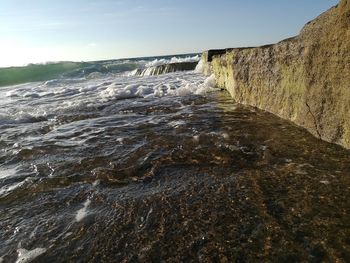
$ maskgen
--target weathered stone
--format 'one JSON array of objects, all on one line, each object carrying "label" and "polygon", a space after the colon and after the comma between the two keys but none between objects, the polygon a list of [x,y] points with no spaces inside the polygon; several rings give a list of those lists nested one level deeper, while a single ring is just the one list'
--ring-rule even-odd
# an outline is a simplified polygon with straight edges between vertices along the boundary
[{"label": "weathered stone", "polygon": [[207,59],[206,60],[207,62],[211,62],[213,57],[213,56],[218,55],[226,54],[225,53],[229,50],[225,49],[217,49],[215,50],[210,50],[206,51],[206,55]]},{"label": "weathered stone", "polygon": [[203,55],[204,68],[205,74],[214,73],[216,77],[217,85],[221,88],[225,87],[236,101],[254,106],[273,113],[283,118],[291,120],[297,124],[304,127],[316,136],[324,140],[342,145],[350,149],[350,0],[342,0],[339,4],[305,25],[299,36],[282,41],[276,44],[253,48],[240,48],[228,50],[224,55],[214,55],[212,62],[208,62],[208,54]]}]

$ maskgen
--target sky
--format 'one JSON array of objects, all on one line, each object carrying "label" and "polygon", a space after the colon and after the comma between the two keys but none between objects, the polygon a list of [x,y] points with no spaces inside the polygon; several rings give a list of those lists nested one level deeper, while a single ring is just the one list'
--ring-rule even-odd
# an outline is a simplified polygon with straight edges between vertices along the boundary
[{"label": "sky", "polygon": [[29,63],[40,63],[52,61],[86,61],[172,54],[192,53],[201,52],[208,49],[259,45],[277,42],[283,39],[298,34],[303,25],[331,7],[337,4],[337,0],[220,0],[213,1],[203,0],[61,0],[0,0],[0,67],[25,65]]}]

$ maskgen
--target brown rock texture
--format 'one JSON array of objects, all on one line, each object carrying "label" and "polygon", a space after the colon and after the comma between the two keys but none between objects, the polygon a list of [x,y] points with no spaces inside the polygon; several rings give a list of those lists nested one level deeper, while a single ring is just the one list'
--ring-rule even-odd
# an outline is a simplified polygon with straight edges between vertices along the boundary
[{"label": "brown rock texture", "polygon": [[[298,36],[280,42],[276,44],[253,48],[245,48],[227,49],[224,54],[215,55],[215,52],[207,52],[203,54],[204,66],[205,73],[213,72],[216,77],[217,85],[221,88],[226,88],[237,102],[251,105],[275,114],[283,118],[288,119],[310,131],[314,135],[326,141],[342,145],[346,148],[350,148],[350,0],[341,0],[339,4],[305,25]],[[207,54],[214,54],[212,57]]]}]

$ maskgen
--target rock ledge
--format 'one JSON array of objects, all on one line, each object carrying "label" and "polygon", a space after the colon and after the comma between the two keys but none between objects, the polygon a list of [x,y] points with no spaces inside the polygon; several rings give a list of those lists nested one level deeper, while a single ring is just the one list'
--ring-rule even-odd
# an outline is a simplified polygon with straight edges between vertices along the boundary
[{"label": "rock ledge", "polygon": [[280,42],[276,44],[253,48],[240,48],[208,51],[203,54],[204,65],[203,69],[206,74],[215,73],[217,84],[220,88],[226,88],[237,102],[251,105],[275,114],[283,118],[288,119],[310,131],[314,135],[324,140],[350,148],[350,0],[341,0],[339,4],[305,25],[298,36]]}]

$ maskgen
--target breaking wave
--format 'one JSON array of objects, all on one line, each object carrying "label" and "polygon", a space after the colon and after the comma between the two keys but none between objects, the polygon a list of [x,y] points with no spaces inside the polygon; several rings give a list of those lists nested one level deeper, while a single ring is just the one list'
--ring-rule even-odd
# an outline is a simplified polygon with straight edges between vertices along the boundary
[{"label": "breaking wave", "polygon": [[26,83],[72,78],[74,79],[81,78],[98,78],[104,75],[125,73],[126,72],[137,72],[137,70],[143,71],[149,68],[175,63],[196,63],[200,60],[199,55],[190,56],[186,55],[178,55],[180,56],[159,57],[155,57],[131,59],[112,60],[92,62],[61,62],[42,64],[31,64],[24,67],[18,67],[0,68],[0,87],[9,86]]}]

